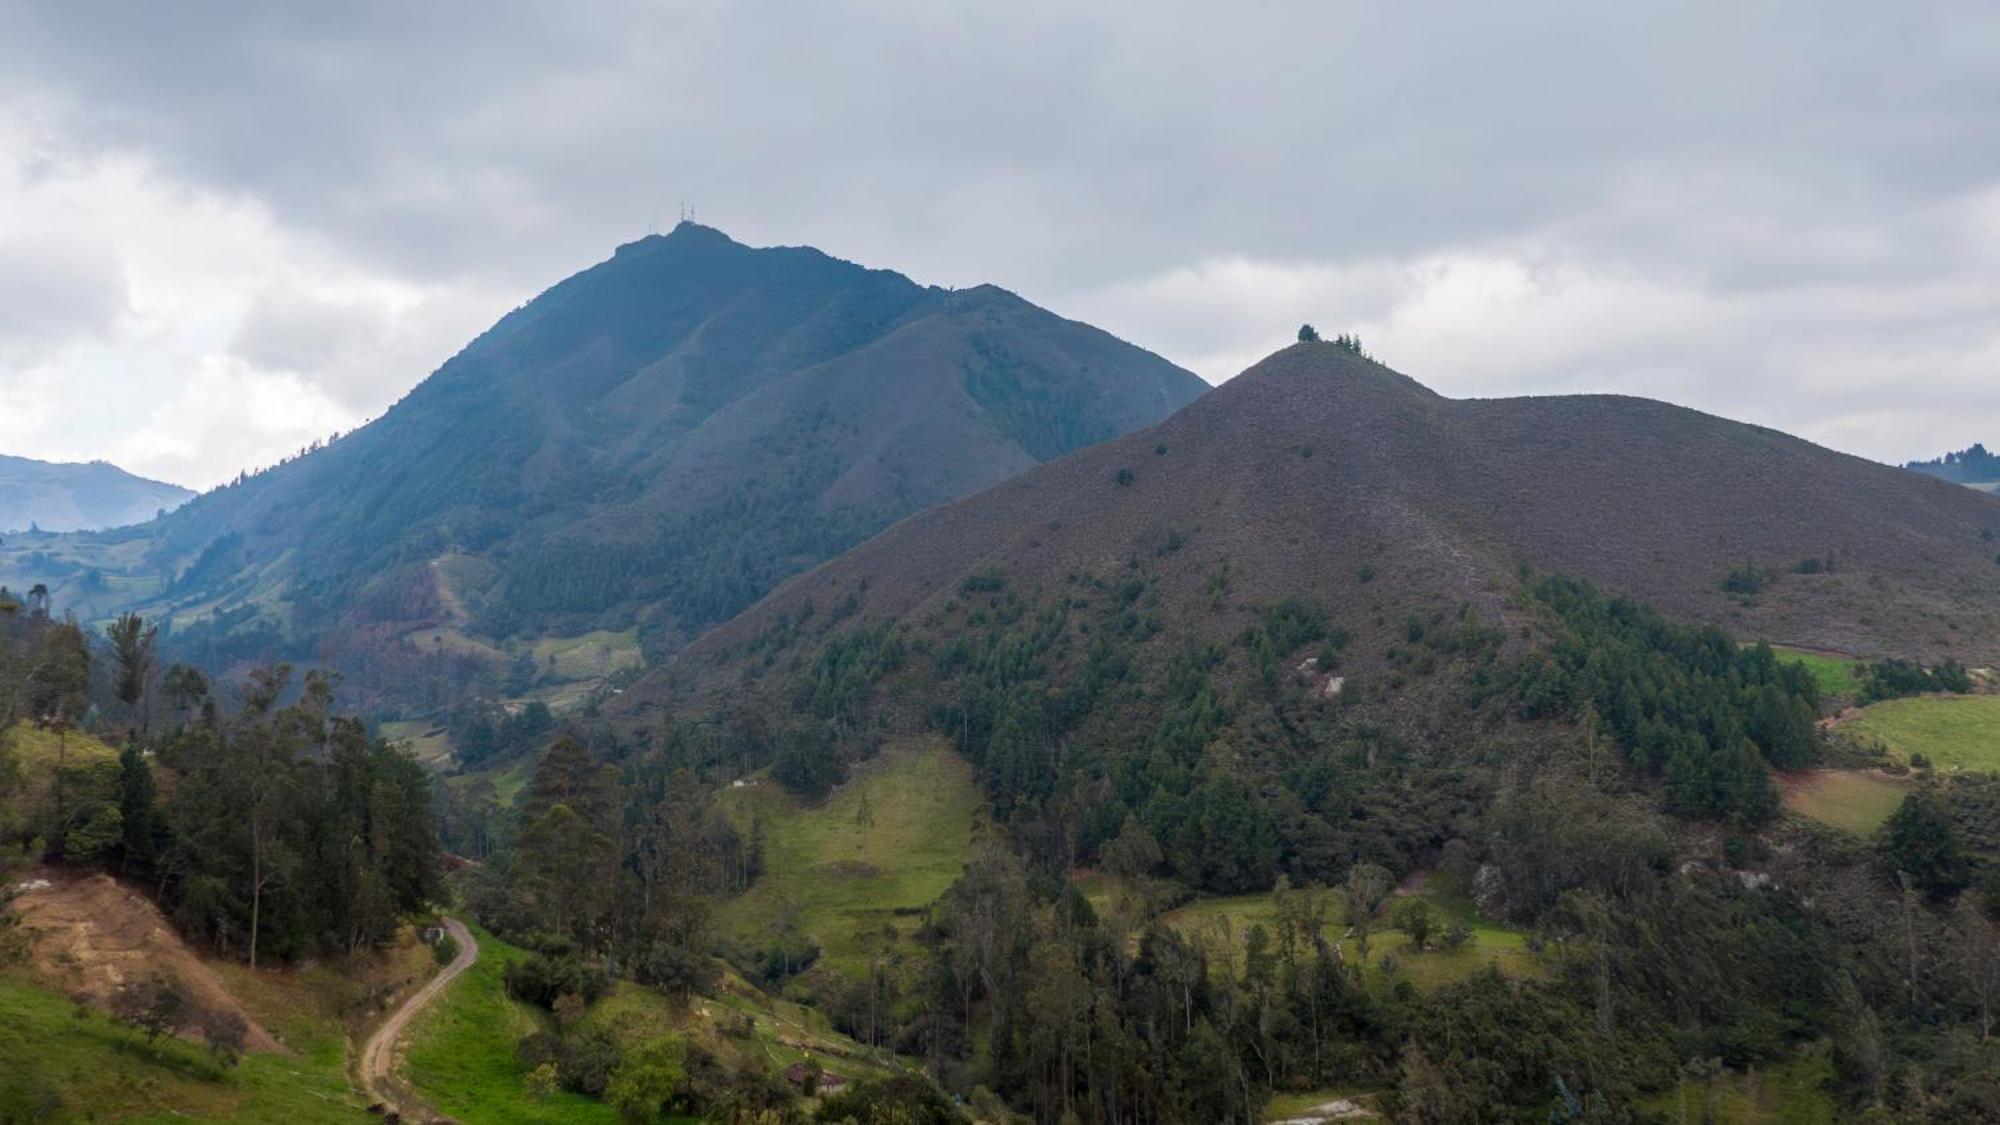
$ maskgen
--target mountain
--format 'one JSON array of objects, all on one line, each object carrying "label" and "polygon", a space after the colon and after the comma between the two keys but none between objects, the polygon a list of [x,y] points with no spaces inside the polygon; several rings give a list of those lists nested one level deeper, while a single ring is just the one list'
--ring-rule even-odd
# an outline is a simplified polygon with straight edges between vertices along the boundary
[{"label": "mountain", "polygon": [[149,520],[188,501],[196,493],[180,486],[139,477],[106,462],[56,463],[0,454],[0,530],[24,530],[35,527],[45,531],[72,531],[114,528]]},{"label": "mountain", "polygon": [[[1115,583],[1142,572],[1164,625],[1219,639],[1237,635],[1258,607],[1299,595],[1317,598],[1357,631],[1394,632],[1406,612],[1469,603],[1504,621],[1522,566],[1583,578],[1684,617],[1723,625],[1740,635],[1861,654],[2000,661],[2000,501],[1767,430],[1640,398],[1594,395],[1455,401],[1334,344],[1308,343],[1282,350],[1157,426],[1052,462],[971,497],[912,518],[790,583],[686,650],[634,703],[660,698],[668,679],[732,683],[757,664],[755,646],[815,609],[839,605],[854,619],[913,621],[937,614],[990,576],[1019,590],[1054,591],[1079,578]],[[810,631],[835,630],[822,613]]]},{"label": "mountain", "polygon": [[[1647,400],[1602,395],[1453,401],[1334,342],[1283,350],[1158,425],[1064,457],[901,523],[794,580],[694,643],[606,706],[627,778],[703,777],[771,814],[738,821],[781,845],[745,898],[788,920],[756,928],[740,963],[784,966],[863,947],[858,973],[814,964],[785,985],[838,1020],[856,1020],[874,980],[909,965],[901,1042],[938,1045],[940,1072],[1050,1118],[1067,1097],[1100,1120],[1253,1121],[1268,1089],[1374,1088],[1398,1121],[1531,1120],[1661,1112],[1692,1091],[1671,1059],[1712,1050],[1766,1074],[1889,1012],[1917,1043],[1963,985],[1939,971],[1919,1015],[1908,999],[1907,950],[1970,949],[1971,964],[1992,964],[1994,932],[1976,890],[2000,876],[1993,776],[1906,768],[1886,751],[1822,724],[1832,708],[1809,665],[1756,639],[1925,660],[2000,660],[2000,499],[1762,429]],[[950,885],[901,932],[879,890],[903,881],[850,851],[857,836],[913,807],[937,810],[893,832],[902,851],[957,840]],[[946,759],[979,784],[982,807],[890,799],[920,753]],[[1935,1070],[1943,1119],[1990,1120],[1990,1055]],[[1882,815],[1833,828],[1794,793],[1822,781],[1886,785]],[[1827,1119],[1856,1116],[1866,1088],[1809,1078]]]},{"label": "mountain", "polygon": [[361,692],[406,690],[412,681],[509,660],[526,676],[542,670],[518,639],[605,630],[662,651],[748,605],[781,579],[832,556],[907,514],[988,486],[1049,458],[1159,420],[1207,389],[1198,378],[1154,355],[990,286],[952,292],[799,248],[750,249],[709,227],[689,223],[633,243],[504,317],[373,423],[286,464],[206,495],[148,528],[140,573],[172,576],[152,605],[172,616],[177,640],[217,663],[279,655],[326,658]]},{"label": "mountain", "polygon": [[1943,455],[1928,461],[1913,461],[1906,464],[1905,468],[1944,480],[1975,487],[1991,492],[2000,486],[2000,456],[1988,451],[1982,444],[1976,443],[1967,449]]}]

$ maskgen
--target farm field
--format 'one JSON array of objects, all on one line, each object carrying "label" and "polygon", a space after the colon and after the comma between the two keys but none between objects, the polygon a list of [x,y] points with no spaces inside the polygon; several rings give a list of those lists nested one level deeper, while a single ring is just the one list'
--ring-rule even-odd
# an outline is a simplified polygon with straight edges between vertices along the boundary
[{"label": "farm field", "polygon": [[852,973],[864,972],[871,942],[864,929],[878,934],[885,924],[906,935],[917,922],[894,911],[928,906],[958,877],[969,854],[982,800],[967,764],[939,740],[890,744],[877,758],[855,765],[850,781],[833,792],[822,806],[805,806],[767,779],[726,791],[721,801],[742,832],[762,820],[765,872],[746,892],[721,904],[716,914],[720,931],[733,942],[753,945],[769,939],[775,920],[794,913],[802,929],[821,943],[823,964]]},{"label": "farm field", "polygon": [[1910,781],[1872,770],[1813,770],[1780,777],[1783,807],[1819,822],[1864,836],[1872,833],[1892,815],[1912,786]]},{"label": "farm field", "polygon": [[1914,754],[1924,754],[1935,768],[2000,772],[2000,695],[1926,696],[1890,700],[1867,707],[1844,727],[1863,737],[1881,741],[1899,759],[1908,762]]}]

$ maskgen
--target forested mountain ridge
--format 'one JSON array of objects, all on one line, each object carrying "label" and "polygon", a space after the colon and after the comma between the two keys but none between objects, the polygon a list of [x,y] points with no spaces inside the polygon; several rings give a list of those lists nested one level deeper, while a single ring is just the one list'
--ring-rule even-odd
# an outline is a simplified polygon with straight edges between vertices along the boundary
[{"label": "forested mountain ridge", "polygon": [[[170,623],[168,645],[215,666],[276,657],[330,660],[361,694],[400,690],[445,662],[477,663],[492,638],[632,629],[658,651],[745,606],[781,579],[830,556],[910,512],[987,486],[1038,461],[1158,420],[1206,389],[1196,377],[1149,353],[987,286],[953,293],[802,248],[751,249],[708,227],[688,223],[631,244],[504,317],[375,422],[278,467],[215,491],[143,530],[143,556],[130,570],[164,583],[144,606]],[[427,626],[477,640],[416,645],[411,632]],[[7,574],[20,587],[38,575]]]},{"label": "forested mountain ridge", "polygon": [[177,508],[196,493],[174,484],[142,478],[101,460],[84,463],[56,463],[0,454],[0,531],[22,531],[33,527],[52,532],[114,528],[152,519],[162,511]]}]

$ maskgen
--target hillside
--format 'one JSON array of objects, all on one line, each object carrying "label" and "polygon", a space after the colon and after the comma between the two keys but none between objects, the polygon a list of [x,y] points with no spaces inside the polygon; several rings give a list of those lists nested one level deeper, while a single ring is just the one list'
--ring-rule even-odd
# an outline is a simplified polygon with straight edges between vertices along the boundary
[{"label": "hillside", "polygon": [[[634,629],[655,653],[744,607],[777,583],[914,511],[983,488],[1038,462],[1159,420],[1206,389],[1196,377],[1153,355],[989,286],[950,292],[800,248],[751,249],[710,228],[689,223],[631,244],[503,318],[373,423],[286,464],[211,493],[115,544],[86,538],[43,547],[42,560],[90,558],[111,587],[166,583],[151,595],[95,596],[88,609],[102,614],[134,600],[172,617],[179,651],[217,664],[276,655],[331,660],[361,694],[402,693],[521,656],[499,640]],[[11,555],[0,580],[27,585],[33,560]]]},{"label": "hillside", "polygon": [[32,527],[54,532],[109,529],[144,522],[191,499],[196,493],[180,486],[139,477],[101,460],[84,463],[56,463],[0,454],[0,531],[23,531]]},{"label": "hillside", "polygon": [[865,618],[919,618],[955,598],[966,575],[991,568],[1021,587],[1051,589],[1071,573],[1113,579],[1132,561],[1144,561],[1168,621],[1224,638],[1244,625],[1244,608],[1299,594],[1319,597],[1339,612],[1474,603],[1500,613],[1520,565],[1582,577],[1686,617],[1722,624],[1739,634],[1863,655],[1954,656],[1971,664],[2000,660],[2000,565],[1994,564],[2000,501],[1770,431],[1647,400],[1606,395],[1452,401],[1387,368],[1320,343],[1280,351],[1162,424],[1027,472],[984,493],[913,518],[782,588],[689,649],[675,677],[730,660],[782,618],[838,605]]},{"label": "hillside", "polygon": [[[751,821],[769,864],[717,914],[777,904],[829,939],[815,947],[788,936],[759,962],[837,1020],[870,1020],[886,1006],[891,1039],[927,1045],[950,1089],[989,1088],[1019,1110],[1134,1104],[1136,1120],[1242,1120],[1269,1095],[1379,1105],[1399,1121],[1578,1120],[1715,1096],[1846,1120],[1883,1098],[1840,1044],[1893,1023],[1914,1044],[1944,1021],[1962,1055],[1889,1048],[1937,1094],[1929,1120],[1990,1120],[1996,1056],[1969,993],[1992,960],[1999,871],[1990,776],[1921,777],[1828,731],[1818,668],[1761,644],[1983,664],[2000,657],[2000,502],[1971,490],[1828,451],[1784,435],[1645,400],[1601,396],[1453,401],[1336,344],[1283,350],[1166,421],[911,518],[795,580],[693,644],[610,705],[630,775],[684,768],[738,792],[798,801],[798,822]],[[824,902],[847,835],[874,819],[866,787],[916,737],[951,745],[983,795],[969,858],[910,935]],[[847,986],[800,959],[852,964],[869,952],[868,979]],[[972,816],[942,812],[911,839],[959,839]],[[1865,792],[1835,766],[1881,766]]]}]

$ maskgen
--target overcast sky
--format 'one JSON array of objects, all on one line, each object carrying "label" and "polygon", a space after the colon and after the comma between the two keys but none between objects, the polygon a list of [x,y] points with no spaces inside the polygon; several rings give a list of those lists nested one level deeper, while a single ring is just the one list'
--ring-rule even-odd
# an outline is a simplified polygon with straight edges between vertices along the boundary
[{"label": "overcast sky", "polygon": [[2000,5],[1841,3],[1596,4],[876,2],[167,4],[0,1],[0,451],[54,459],[107,458],[144,474],[205,487],[377,414],[507,309],[693,205],[700,219],[752,244],[803,244],[940,285],[995,283],[1144,345],[1218,382],[1289,340],[1300,321],[1360,333],[1379,358],[1452,396],[1609,390],[1665,398],[1887,460],[2000,441]]}]

